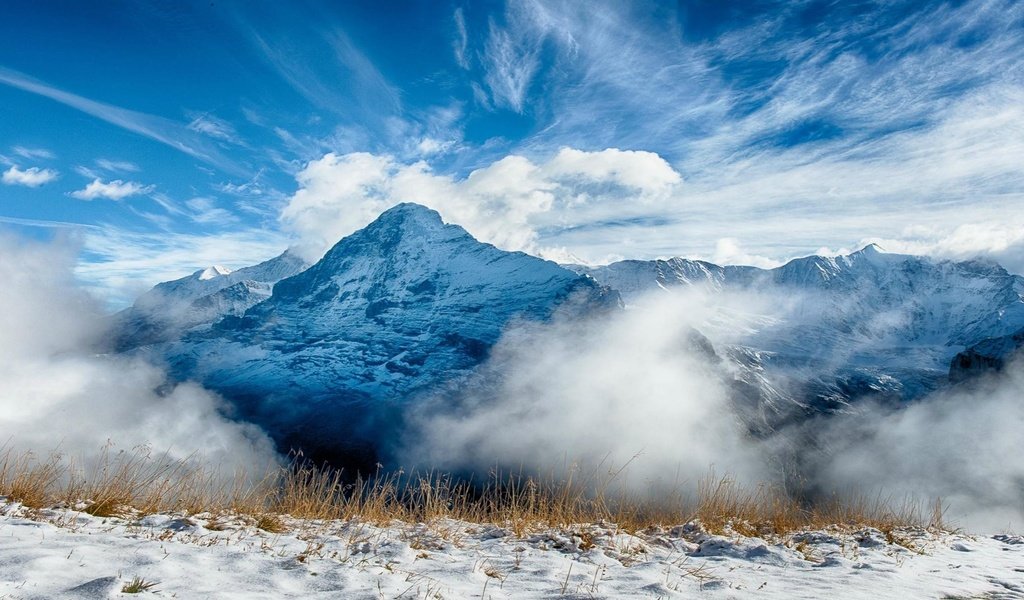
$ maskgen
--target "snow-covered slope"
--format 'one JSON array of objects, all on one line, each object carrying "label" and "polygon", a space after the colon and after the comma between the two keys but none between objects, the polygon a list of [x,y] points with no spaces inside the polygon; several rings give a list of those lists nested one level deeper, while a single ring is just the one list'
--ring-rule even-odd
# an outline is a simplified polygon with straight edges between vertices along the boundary
[{"label": "snow-covered slope", "polygon": [[308,266],[308,262],[289,250],[276,257],[257,265],[233,271],[221,266],[210,266],[181,279],[160,283],[137,299],[133,306],[115,315],[116,346],[119,351],[176,338],[191,328],[210,324],[226,315],[241,315],[249,308],[269,297],[271,289],[276,282],[299,272]]},{"label": "snow-covered slope", "polygon": [[0,505],[0,597],[19,599],[90,599],[129,597],[120,592],[135,578],[155,586],[139,596],[173,598],[464,598],[523,599],[575,598],[756,599],[832,598],[875,600],[881,598],[1024,598],[1024,538],[1014,535],[974,536],[904,529],[884,533],[876,529],[804,531],[779,539],[707,534],[693,524],[631,533],[606,522],[517,535],[503,527],[442,520],[424,524],[391,523],[383,527],[363,521],[304,521],[287,518],[288,531],[273,534],[256,528],[252,519],[229,516],[160,514],[130,518],[101,518],[70,510],[26,511],[12,504]]},{"label": "snow-covered slope", "polygon": [[619,297],[591,280],[551,263],[522,253],[506,252],[475,240],[460,226],[444,224],[437,212],[415,204],[402,204],[382,214],[374,223],[337,243],[316,265],[275,285],[271,297],[237,317],[228,316],[209,328],[194,329],[179,341],[150,349],[167,360],[178,377],[196,379],[233,400],[244,415],[270,428],[285,443],[299,439],[304,450],[324,449],[323,455],[337,455],[339,446],[360,445],[399,418],[387,405],[406,402],[418,392],[449,383],[478,364],[513,319],[545,320],[561,309],[570,314],[587,314],[619,307]]},{"label": "snow-covered slope", "polygon": [[[886,253],[871,245],[850,255],[834,257],[813,256],[794,260],[771,271],[747,267],[722,267],[705,262],[676,259],[665,261],[625,261],[602,267],[572,267],[621,292],[627,302],[636,302],[652,291],[698,285],[714,291],[754,299],[749,305],[762,307],[757,319],[746,318],[742,328],[733,321],[729,338],[733,353],[765,370],[778,381],[790,381],[789,397],[798,402],[809,399],[823,407],[835,407],[864,394],[879,394],[896,399],[918,398],[945,382],[951,358],[967,346],[987,338],[1004,336],[1024,327],[1024,280],[993,263],[978,261],[958,262]],[[706,331],[716,343],[715,327],[729,331],[734,314],[725,314]]]}]

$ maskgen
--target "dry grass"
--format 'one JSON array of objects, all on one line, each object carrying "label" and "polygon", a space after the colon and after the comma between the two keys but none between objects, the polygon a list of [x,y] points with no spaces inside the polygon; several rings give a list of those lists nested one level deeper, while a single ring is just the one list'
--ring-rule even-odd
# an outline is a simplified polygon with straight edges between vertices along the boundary
[{"label": "dry grass", "polygon": [[123,586],[121,592],[127,594],[133,594],[148,591],[156,587],[157,583],[155,582],[150,582],[145,580],[140,577],[135,577]]},{"label": "dry grass", "polygon": [[220,515],[247,515],[258,528],[274,533],[286,530],[285,516],[314,520],[359,520],[380,525],[398,521],[410,523],[435,523],[445,519],[501,526],[522,537],[531,531],[604,522],[632,532],[696,522],[710,532],[768,536],[833,526],[855,528],[874,527],[888,535],[902,526],[942,526],[942,505],[938,502],[927,519],[917,503],[894,503],[880,499],[846,498],[812,504],[798,502],[773,486],[743,487],[730,478],[710,475],[697,484],[695,494],[660,494],[657,501],[634,495],[621,481],[621,470],[584,474],[572,466],[560,477],[534,478],[518,473],[492,472],[485,482],[461,481],[444,474],[381,473],[346,483],[339,472],[298,463],[274,470],[258,481],[242,476],[226,485],[190,460],[171,461],[140,448],[130,452],[105,452],[90,469],[80,468],[56,453],[43,460],[33,454],[0,453],[0,495],[34,509],[58,506],[74,508],[99,516],[177,512],[188,514],[209,513],[215,526]]}]

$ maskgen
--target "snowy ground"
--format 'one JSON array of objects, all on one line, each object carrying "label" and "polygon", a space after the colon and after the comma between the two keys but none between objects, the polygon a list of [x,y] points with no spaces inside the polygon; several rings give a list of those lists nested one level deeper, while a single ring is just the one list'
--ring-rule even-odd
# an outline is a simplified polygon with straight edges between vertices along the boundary
[{"label": "snowy ground", "polygon": [[888,537],[875,529],[843,534],[817,530],[772,543],[756,538],[708,535],[693,526],[629,536],[610,526],[594,525],[518,537],[500,528],[446,521],[427,526],[396,523],[385,528],[354,522],[287,521],[288,532],[276,534],[257,529],[251,520],[156,515],[135,519],[98,518],[74,511],[29,511],[15,504],[0,504],[0,598],[89,598],[130,597],[120,591],[134,576],[157,585],[141,594],[167,598],[273,598],[290,597],[369,598],[833,598],[1024,598],[1024,538],[1017,536],[978,537],[904,530]]}]

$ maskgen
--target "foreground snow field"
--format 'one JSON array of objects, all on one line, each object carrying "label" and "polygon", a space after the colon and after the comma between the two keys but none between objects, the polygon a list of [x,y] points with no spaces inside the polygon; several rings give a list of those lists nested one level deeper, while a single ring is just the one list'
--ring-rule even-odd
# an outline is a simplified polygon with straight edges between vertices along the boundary
[{"label": "foreground snow field", "polygon": [[168,598],[244,598],[319,597],[342,598],[734,598],[1024,598],[1024,537],[1009,535],[983,537],[905,529],[886,533],[871,529],[853,532],[811,531],[772,541],[738,535],[710,535],[693,525],[630,535],[602,523],[520,536],[501,528],[445,520],[427,526],[396,523],[382,527],[359,522],[283,520],[284,532],[274,533],[257,528],[251,519],[199,516],[154,515],[138,518],[101,518],[74,511],[56,510],[30,511],[10,503],[0,506],[0,598],[90,598],[131,597],[121,591],[134,577],[157,585],[139,593]]}]

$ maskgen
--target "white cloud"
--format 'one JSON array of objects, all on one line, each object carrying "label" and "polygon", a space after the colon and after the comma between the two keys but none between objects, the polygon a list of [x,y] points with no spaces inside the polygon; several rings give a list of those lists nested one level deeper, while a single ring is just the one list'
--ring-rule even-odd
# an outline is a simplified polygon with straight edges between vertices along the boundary
[{"label": "white cloud", "polygon": [[185,202],[186,207],[190,210],[190,217],[195,221],[199,223],[210,224],[208,223],[227,224],[237,220],[231,212],[217,206],[216,202],[213,198],[205,197],[194,197]]},{"label": "white cloud", "polygon": [[59,174],[56,170],[34,167],[30,167],[26,169],[21,169],[16,166],[11,166],[8,170],[3,173],[2,180],[6,185],[20,185],[35,188],[50,182],[58,178]]},{"label": "white cloud", "polygon": [[536,163],[522,156],[510,156],[473,171],[463,179],[436,173],[425,162],[401,163],[391,157],[362,153],[339,155],[331,153],[309,163],[296,175],[299,187],[281,213],[281,220],[317,253],[373,220],[379,213],[400,202],[417,202],[437,209],[447,221],[463,225],[476,237],[506,249],[544,252],[538,242],[540,228],[559,227],[571,217],[573,224],[604,218],[609,212],[622,215],[622,198],[637,199],[640,206],[664,198],[681,180],[665,161],[653,153],[620,151],[614,148],[594,153],[565,149],[546,163]]},{"label": "white cloud", "polygon": [[612,148],[597,152],[587,152],[570,148],[563,148],[546,166],[546,171],[555,176],[577,177],[597,182],[612,182],[653,193],[664,190],[681,182],[681,176],[663,159],[655,153],[643,151],[624,151]]},{"label": "white cloud", "polygon": [[[485,72],[484,81],[489,89],[494,105],[504,107],[518,113],[524,113],[530,88],[541,66],[541,54],[545,42],[552,37],[555,27],[547,11],[538,3],[531,0],[514,0],[507,3],[503,25],[491,19],[485,47],[481,58]],[[575,43],[564,29],[561,37],[554,38],[566,42],[566,47],[573,48]]]},{"label": "white cloud", "polygon": [[708,316],[713,303],[697,294],[659,293],[641,303],[647,308],[611,314],[596,327],[585,323],[556,321],[546,325],[520,325],[506,331],[472,381],[411,412],[406,419],[411,429],[405,451],[399,453],[402,464],[447,470],[473,469],[482,474],[494,468],[522,470],[531,475],[564,476],[561,470],[575,464],[588,477],[629,467],[617,485],[628,483],[634,492],[648,493],[692,487],[714,467],[749,485],[773,480],[766,456],[754,440],[747,438],[731,407],[726,380],[701,348],[690,342],[694,327]]},{"label": "white cloud", "polygon": [[76,248],[61,241],[45,246],[23,240],[0,236],[0,277],[6,284],[0,288],[0,429],[6,432],[4,446],[20,451],[31,451],[45,457],[47,452],[58,451],[89,468],[109,443],[118,451],[148,446],[157,456],[166,452],[169,460],[203,460],[229,483],[241,468],[256,476],[277,463],[272,445],[265,434],[252,425],[235,422],[221,415],[221,399],[192,383],[169,386],[164,372],[140,359],[112,356],[102,353],[108,320],[96,302],[78,286],[72,273]]},{"label": "white cloud", "polygon": [[118,161],[101,158],[95,161],[97,166],[103,170],[115,172],[137,172],[141,169],[135,164],[128,161]]},{"label": "white cloud", "polygon": [[225,120],[208,113],[190,113],[189,118],[193,120],[186,127],[193,131],[221,140],[233,143],[240,143],[239,135],[232,124]]},{"label": "white cloud", "polygon": [[16,71],[0,67],[0,83],[45,97],[127,130],[161,143],[199,159],[230,173],[238,174],[246,172],[200,136],[196,135],[180,124],[165,118],[138,112],[99,102],[56,88]]},{"label": "white cloud", "polygon": [[30,148],[22,146],[12,146],[12,152],[24,158],[33,160],[38,159],[51,159],[55,158],[55,154],[50,150],[42,148]]},{"label": "white cloud", "polygon": [[469,70],[470,66],[469,58],[467,54],[468,46],[468,34],[463,9],[460,7],[454,11],[453,20],[456,27],[457,38],[453,43],[453,48],[456,62],[461,68]]},{"label": "white cloud", "polygon": [[780,266],[784,261],[748,253],[736,238],[720,238],[715,245],[715,250],[709,261],[721,265],[746,265],[768,269]]},{"label": "white cloud", "polygon": [[105,183],[101,179],[96,178],[81,190],[71,192],[70,196],[84,200],[92,200],[100,198],[105,198],[113,200],[121,200],[128,197],[152,192],[156,187],[152,185],[145,185],[131,181],[113,180]]},{"label": "white cloud", "polygon": [[960,260],[982,257],[994,260],[1013,273],[1024,275],[1024,215],[1008,215],[1004,220],[975,223],[967,223],[954,226],[908,227],[895,236],[889,238],[873,237],[865,238],[861,244],[876,243],[887,252],[924,255]]}]

